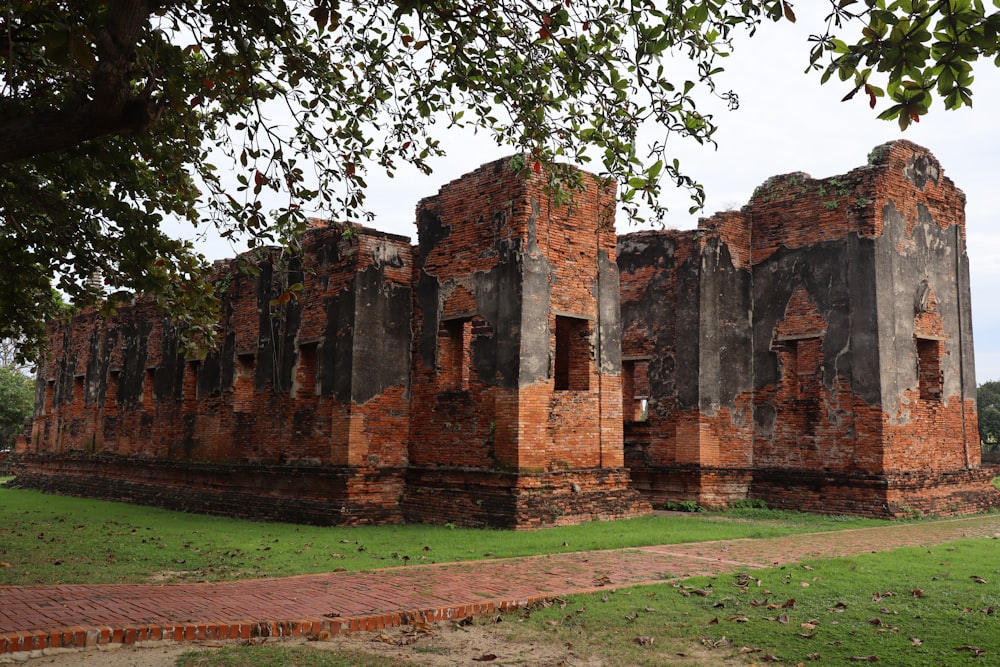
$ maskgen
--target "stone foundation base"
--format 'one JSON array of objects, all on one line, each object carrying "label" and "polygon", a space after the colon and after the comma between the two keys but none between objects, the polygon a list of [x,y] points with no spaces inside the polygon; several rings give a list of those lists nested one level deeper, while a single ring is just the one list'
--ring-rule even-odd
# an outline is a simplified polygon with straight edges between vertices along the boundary
[{"label": "stone foundation base", "polygon": [[706,508],[726,507],[735,501],[747,498],[753,472],[745,469],[713,468],[694,465],[661,466],[635,467],[631,469],[632,487],[641,493],[644,498],[655,506],[660,506],[668,502],[693,501]]},{"label": "stone foundation base", "polygon": [[651,508],[629,485],[629,474],[624,468],[598,469],[536,473],[493,472],[467,469],[411,468],[406,471],[407,489],[402,505],[406,521],[411,522],[504,528],[522,530],[550,526],[575,524],[593,520],[609,520],[633,517],[649,513]]},{"label": "stone foundation base", "polygon": [[990,484],[997,471],[985,468],[943,472],[903,473],[876,475],[820,473],[812,471],[754,470],[750,496],[765,500],[769,507],[815,512],[893,518],[900,518],[924,514],[941,516],[972,513],[1000,507],[1000,492]]},{"label": "stone foundation base", "polygon": [[403,521],[398,503],[403,491],[403,473],[397,469],[365,469],[341,467],[201,463],[181,460],[169,461],[107,456],[19,455],[14,465],[15,479],[11,484],[17,487],[38,489],[50,493],[87,497],[155,506],[170,509],[232,516],[256,520],[325,525],[393,524]]}]

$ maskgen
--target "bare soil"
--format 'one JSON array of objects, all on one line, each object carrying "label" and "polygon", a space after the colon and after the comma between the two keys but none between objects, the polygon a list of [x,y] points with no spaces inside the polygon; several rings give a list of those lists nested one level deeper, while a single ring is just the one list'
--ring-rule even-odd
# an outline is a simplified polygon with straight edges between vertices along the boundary
[{"label": "bare soil", "polygon": [[[569,647],[541,641],[512,642],[500,626],[478,625],[460,627],[456,624],[440,623],[418,629],[409,627],[378,632],[336,636],[329,639],[312,641],[302,638],[283,640],[282,645],[304,645],[317,650],[351,650],[398,658],[429,667],[449,667],[474,664],[476,659],[489,662],[495,660],[506,665],[518,665],[599,667],[605,665],[604,661],[580,657]],[[35,657],[19,656],[0,656],[0,663],[13,662],[31,667],[174,667],[179,656],[187,651],[217,648],[236,642],[207,641],[178,643],[149,642],[136,646],[115,645],[85,650],[69,649],[47,651]]]},{"label": "bare soil", "polygon": [[[359,651],[406,660],[427,667],[447,667],[483,663],[545,667],[609,667],[612,663],[598,657],[579,655],[573,647],[541,637],[531,640],[514,640],[503,623],[462,625],[454,623],[439,623],[420,627],[407,626],[376,633],[362,633],[315,640],[300,638],[281,640],[282,645],[304,645],[316,650],[339,651],[344,650]],[[53,649],[30,657],[23,654],[14,656],[0,656],[0,664],[13,663],[36,667],[174,667],[179,656],[186,651],[214,649],[237,642],[208,641],[204,642],[148,642],[135,646],[113,645],[90,649]],[[712,656],[699,646],[684,655],[661,655],[663,665],[682,664],[687,666],[719,665],[720,655]]]}]

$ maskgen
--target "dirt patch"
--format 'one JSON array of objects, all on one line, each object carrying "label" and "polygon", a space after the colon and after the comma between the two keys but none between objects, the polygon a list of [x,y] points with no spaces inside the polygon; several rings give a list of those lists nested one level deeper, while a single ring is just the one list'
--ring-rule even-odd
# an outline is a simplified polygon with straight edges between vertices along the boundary
[{"label": "dirt patch", "polygon": [[[405,660],[426,667],[453,667],[460,664],[477,664],[530,665],[540,667],[610,667],[614,662],[600,657],[581,655],[570,644],[563,644],[541,636],[535,639],[514,640],[503,623],[478,622],[473,624],[445,623],[397,628],[376,633],[362,633],[315,640],[297,638],[281,641],[282,645],[303,646],[322,651],[358,651]],[[148,642],[135,646],[112,645],[88,650],[70,649],[55,649],[25,660],[0,655],[0,665],[9,662],[35,667],[174,667],[178,658],[185,651],[214,649],[238,642]],[[657,665],[684,665],[690,667],[742,663],[729,661],[700,647],[693,647],[682,655],[659,655]],[[509,622],[517,622],[511,617],[504,617]]]}]

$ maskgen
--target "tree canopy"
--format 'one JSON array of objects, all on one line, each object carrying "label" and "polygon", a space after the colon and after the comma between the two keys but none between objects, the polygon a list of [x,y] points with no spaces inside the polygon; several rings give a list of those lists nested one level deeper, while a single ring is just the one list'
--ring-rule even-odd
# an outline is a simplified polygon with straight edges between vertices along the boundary
[{"label": "tree canopy", "polygon": [[[671,184],[690,190],[695,209],[704,201],[701,188],[669,153],[667,137],[677,135],[712,143],[715,122],[697,103],[714,94],[736,105],[737,95],[716,89],[715,81],[738,33],[755,31],[762,21],[796,20],[789,0],[550,0],[384,0],[251,0],[235,3],[212,0],[14,0],[0,17],[0,251],[9,270],[0,273],[0,337],[23,341],[25,356],[37,354],[52,283],[79,304],[111,292],[110,304],[134,291],[150,292],[194,344],[212,338],[217,302],[205,262],[188,241],[170,237],[161,228],[165,217],[218,226],[223,234],[249,238],[249,245],[292,244],[312,214],[347,222],[365,220],[366,177],[378,169],[391,175],[403,163],[428,173],[448,127],[473,127],[525,156],[524,169],[547,172],[556,196],[572,188],[571,174],[560,163],[581,164],[618,183],[622,208],[635,216],[643,203],[657,215],[660,189]],[[999,13],[988,13],[980,0],[831,0],[828,21],[816,28],[809,65],[874,105],[881,96],[890,102],[880,116],[898,119],[903,128],[928,111],[935,96],[952,108],[972,103],[972,66],[979,56],[996,56]],[[636,145],[636,135],[644,124],[658,128],[651,146]]]},{"label": "tree canopy", "polygon": [[0,450],[6,449],[12,446],[14,436],[18,434],[24,427],[32,415],[34,404],[34,381],[12,366],[0,365]]},{"label": "tree canopy", "polygon": [[1000,451],[1000,381],[990,381],[979,385],[977,389],[977,408],[979,423],[979,429],[981,442],[987,451]]}]

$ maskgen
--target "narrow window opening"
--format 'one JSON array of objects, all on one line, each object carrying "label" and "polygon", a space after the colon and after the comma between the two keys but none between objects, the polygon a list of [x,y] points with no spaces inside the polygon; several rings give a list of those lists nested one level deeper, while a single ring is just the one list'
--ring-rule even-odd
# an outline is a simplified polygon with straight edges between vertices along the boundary
[{"label": "narrow window opening", "polygon": [[317,395],[317,374],[318,342],[302,343],[299,348],[298,362],[292,392],[292,397],[309,396]]},{"label": "narrow window opening", "polygon": [[570,390],[579,391],[589,390],[590,378],[590,344],[591,332],[588,320],[577,318],[556,316],[554,375],[554,389],[558,391]]},{"label": "narrow window opening", "polygon": [[52,413],[55,381],[53,380],[49,380],[46,382],[44,402],[44,414],[48,415]]},{"label": "narrow window opening", "polygon": [[198,378],[200,362],[196,361],[188,361],[185,367],[183,390],[183,407],[185,412],[192,413],[197,411],[198,387]]},{"label": "narrow window opening", "polygon": [[143,380],[143,387],[142,402],[143,410],[147,412],[152,412],[155,404],[155,388],[156,368],[146,368]]},{"label": "narrow window opening", "polygon": [[112,370],[109,373],[105,397],[105,416],[112,417],[117,415],[118,400],[118,391],[120,370]]},{"label": "narrow window opening", "polygon": [[648,373],[649,359],[623,360],[623,376],[622,380],[623,396],[623,413],[625,422],[643,422],[648,420],[648,401],[650,393]]},{"label": "narrow window opening", "polygon": [[468,391],[472,364],[471,346],[472,340],[472,322],[470,318],[444,320],[439,327],[439,376],[441,385],[447,389]]},{"label": "narrow window opening", "polygon": [[72,398],[72,414],[73,418],[79,418],[83,415],[84,393],[84,376],[76,376],[74,379]]},{"label": "narrow window opening", "polygon": [[796,388],[796,396],[800,399],[814,399],[819,397],[820,381],[820,371],[822,359],[822,339],[818,337],[811,337],[795,341],[794,363]]},{"label": "narrow window opening", "polygon": [[941,362],[942,341],[931,339],[916,338],[917,350],[917,364],[919,391],[920,400],[933,401],[941,401],[943,389],[943,376]]},{"label": "narrow window opening", "polygon": [[253,405],[255,369],[255,356],[251,354],[239,354],[236,359],[236,375],[234,384],[233,411],[238,412],[251,412]]}]

